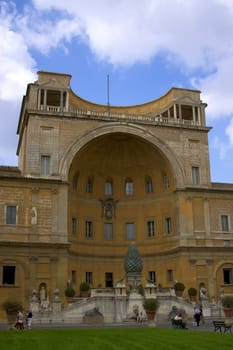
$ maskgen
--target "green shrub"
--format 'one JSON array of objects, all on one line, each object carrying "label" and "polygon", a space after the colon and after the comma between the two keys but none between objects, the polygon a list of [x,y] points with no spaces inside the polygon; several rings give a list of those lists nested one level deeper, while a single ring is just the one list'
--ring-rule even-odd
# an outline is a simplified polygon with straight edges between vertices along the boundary
[{"label": "green shrub", "polygon": [[75,295],[75,289],[71,286],[70,286],[66,288],[65,291],[65,296],[68,297],[74,297]]},{"label": "green shrub", "polygon": [[7,313],[13,313],[23,309],[22,305],[19,301],[13,300],[6,300],[6,301],[2,303],[2,307],[5,311]]},{"label": "green shrub", "polygon": [[156,311],[158,309],[159,305],[159,303],[157,299],[153,298],[147,298],[149,299],[145,299],[143,305],[144,309],[147,311]]},{"label": "green shrub", "polygon": [[90,287],[90,284],[87,282],[82,282],[80,285],[80,291],[89,291]]},{"label": "green shrub", "polygon": [[176,282],[174,286],[174,289],[177,291],[184,291],[185,287],[183,283],[181,282]]},{"label": "green shrub", "polygon": [[192,287],[188,289],[188,294],[191,298],[191,296],[194,297],[197,295],[197,289],[193,287]]}]

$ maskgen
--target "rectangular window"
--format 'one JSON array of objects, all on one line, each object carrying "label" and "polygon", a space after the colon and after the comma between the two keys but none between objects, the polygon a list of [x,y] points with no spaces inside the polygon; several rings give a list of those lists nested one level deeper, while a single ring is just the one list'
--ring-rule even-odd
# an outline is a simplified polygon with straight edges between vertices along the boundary
[{"label": "rectangular window", "polygon": [[151,281],[151,283],[156,283],[156,275],[155,271],[149,271],[149,281]]},{"label": "rectangular window", "polygon": [[85,226],[85,235],[87,239],[89,239],[93,238],[93,223],[90,221],[86,221],[85,224],[86,228]]},{"label": "rectangular window", "polygon": [[167,217],[166,219],[165,217],[165,232],[166,234],[170,234],[172,231],[172,222],[171,217]]},{"label": "rectangular window", "polygon": [[40,170],[41,175],[50,175],[50,167],[51,157],[46,155],[47,156],[43,155],[41,157],[41,172]]},{"label": "rectangular window", "polygon": [[106,272],[105,275],[105,287],[109,287],[112,288],[113,286],[113,273],[111,272]]},{"label": "rectangular window", "polygon": [[127,223],[125,224],[126,234],[126,240],[131,240],[135,239],[135,227],[134,223]]},{"label": "rectangular window", "polygon": [[193,185],[197,185],[200,184],[200,176],[199,167],[192,167],[192,183]]},{"label": "rectangular window", "polygon": [[148,221],[147,224],[147,233],[148,237],[154,237],[155,235],[155,226],[154,221]]},{"label": "rectangular window", "polygon": [[15,225],[16,223],[16,206],[13,206],[11,205],[6,207],[6,224],[10,224]]},{"label": "rectangular window", "polygon": [[232,276],[232,269],[230,268],[225,268],[227,269],[223,269],[223,283],[226,284],[231,284],[233,283]]},{"label": "rectangular window", "polygon": [[72,234],[76,234],[77,232],[77,222],[76,218],[72,218]]},{"label": "rectangular window", "polygon": [[104,236],[106,240],[112,240],[113,238],[113,224],[111,223],[105,223],[104,226]]},{"label": "rectangular window", "polygon": [[228,215],[221,215],[221,227],[222,231],[227,232],[229,232],[229,219]]},{"label": "rectangular window", "polygon": [[112,196],[113,192],[112,182],[108,181],[109,182],[105,182],[105,195]]},{"label": "rectangular window", "polygon": [[167,271],[167,278],[168,282],[173,282],[173,270],[169,269]]},{"label": "rectangular window", "polygon": [[15,285],[15,278],[16,266],[3,266],[2,273],[2,284],[9,285]]},{"label": "rectangular window", "polygon": [[91,272],[86,272],[86,282],[90,283],[88,284],[93,284],[93,273]]},{"label": "rectangular window", "polygon": [[71,272],[71,283],[74,284],[76,283],[76,272],[77,271],[73,270]]}]

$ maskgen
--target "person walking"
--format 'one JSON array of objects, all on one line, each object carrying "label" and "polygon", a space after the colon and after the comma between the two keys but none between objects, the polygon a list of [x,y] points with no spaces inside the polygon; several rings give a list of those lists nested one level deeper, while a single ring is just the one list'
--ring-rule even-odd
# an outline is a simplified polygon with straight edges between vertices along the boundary
[{"label": "person walking", "polygon": [[30,329],[31,329],[32,325],[32,313],[30,309],[27,314],[27,328]]},{"label": "person walking", "polygon": [[201,311],[199,307],[197,305],[194,309],[194,317],[196,324],[197,327],[199,327],[201,315]]},{"label": "person walking", "polygon": [[24,328],[23,318],[23,314],[22,311],[18,311],[16,324],[15,327],[16,329],[23,330]]},{"label": "person walking", "polygon": [[200,306],[200,320],[202,323],[203,325],[205,323],[204,319],[203,310],[202,306]]}]

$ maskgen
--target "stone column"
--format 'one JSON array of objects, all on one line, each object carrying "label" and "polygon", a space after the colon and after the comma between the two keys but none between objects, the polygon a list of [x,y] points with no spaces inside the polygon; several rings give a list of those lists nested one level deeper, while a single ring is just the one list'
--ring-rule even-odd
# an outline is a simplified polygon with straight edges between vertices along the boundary
[{"label": "stone column", "polygon": [[195,106],[192,106],[192,116],[194,126],[196,123],[196,119],[195,110]]},{"label": "stone column", "polygon": [[179,115],[179,120],[181,124],[182,122],[182,109],[180,104],[178,105]]},{"label": "stone column", "polygon": [[215,291],[216,285],[215,287],[215,282],[216,280],[214,275],[213,277],[213,259],[208,259],[206,260],[208,271],[208,279],[209,293],[209,297],[212,298],[213,298],[215,294],[216,295]]},{"label": "stone column", "polygon": [[168,120],[170,120],[170,107],[167,112],[168,112]]},{"label": "stone column", "polygon": [[51,284],[51,289],[55,289],[56,285],[57,277],[57,268],[58,260],[57,256],[53,256],[51,257],[50,258],[50,268]]},{"label": "stone column", "polygon": [[177,113],[176,108],[176,104],[174,104],[173,107],[174,115],[174,119],[177,120]]},{"label": "stone column", "polygon": [[205,109],[206,105],[202,103],[200,106],[200,111],[201,117],[200,115],[201,119],[201,125],[205,126],[206,123],[205,118]]},{"label": "stone column", "polygon": [[201,125],[201,119],[200,108],[198,105],[197,109],[198,115],[198,125]]},{"label": "stone column", "polygon": [[38,90],[38,94],[37,107],[39,111],[41,108],[40,103],[41,105],[41,89]]},{"label": "stone column", "polygon": [[67,90],[66,94],[66,98],[65,111],[68,112],[69,110],[69,94]]},{"label": "stone column", "polygon": [[[57,235],[58,233],[58,215],[59,215],[58,211],[58,207],[59,193],[57,188],[53,188],[51,189],[52,195],[52,229],[52,234],[55,235],[53,234]],[[57,241],[57,238],[56,239]]]},{"label": "stone column", "polygon": [[60,91],[60,111],[63,111],[63,91]]},{"label": "stone column", "polygon": [[47,89],[44,89],[44,101],[43,105],[45,110],[47,110]]},{"label": "stone column", "polygon": [[210,237],[210,220],[209,205],[208,198],[205,198],[204,201],[204,212],[205,228],[205,232],[207,237]]}]

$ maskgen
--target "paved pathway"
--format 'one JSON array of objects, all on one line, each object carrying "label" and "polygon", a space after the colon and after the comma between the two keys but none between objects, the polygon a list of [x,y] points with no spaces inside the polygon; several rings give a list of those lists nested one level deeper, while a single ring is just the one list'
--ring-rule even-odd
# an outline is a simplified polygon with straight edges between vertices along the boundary
[{"label": "paved pathway", "polygon": [[[148,326],[146,322],[139,323],[129,322],[124,322],[126,323],[104,324],[105,325],[99,324],[88,324],[66,323],[50,323],[46,324],[42,323],[32,323],[32,328],[35,329],[66,329],[70,328],[74,329],[97,328],[123,328],[121,327],[128,328],[144,328]],[[201,323],[199,327],[197,327],[193,324],[192,320],[188,320],[187,325],[188,329],[194,331],[208,331],[213,332],[214,330],[213,323],[212,325],[212,320],[206,320],[204,324]],[[171,323],[167,321],[168,322],[157,322],[156,325],[157,328],[163,328],[172,329]],[[4,330],[8,328],[7,324],[0,324],[0,330]]]}]

